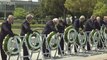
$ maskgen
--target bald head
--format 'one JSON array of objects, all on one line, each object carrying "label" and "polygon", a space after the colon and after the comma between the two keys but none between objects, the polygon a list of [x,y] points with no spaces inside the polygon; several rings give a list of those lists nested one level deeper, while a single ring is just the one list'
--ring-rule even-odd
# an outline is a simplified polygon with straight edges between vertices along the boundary
[{"label": "bald head", "polygon": [[52,20],[56,26],[57,25],[59,24],[59,19],[57,18],[55,18]]},{"label": "bald head", "polygon": [[100,22],[101,18],[98,16],[97,15],[96,19],[99,23]]},{"label": "bald head", "polygon": [[85,20],[85,16],[83,15],[81,15],[79,19],[81,22]]},{"label": "bald head", "polygon": [[12,24],[14,20],[14,16],[13,15],[9,15],[7,19],[8,23],[11,24]]}]

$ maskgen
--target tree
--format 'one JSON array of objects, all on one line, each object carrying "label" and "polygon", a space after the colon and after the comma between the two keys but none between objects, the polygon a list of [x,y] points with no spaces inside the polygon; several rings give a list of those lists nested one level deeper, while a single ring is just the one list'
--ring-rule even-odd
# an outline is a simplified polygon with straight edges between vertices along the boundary
[{"label": "tree", "polygon": [[21,8],[15,8],[14,15],[16,18],[25,18],[25,17],[27,13],[27,11],[25,9]]},{"label": "tree", "polygon": [[93,11],[93,15],[95,15],[102,16],[107,15],[106,12],[107,14],[107,4],[105,2],[107,1],[102,0],[104,1],[97,1],[97,2]]},{"label": "tree", "polygon": [[[58,17],[63,16],[64,12],[63,14],[65,7],[64,6],[65,0],[42,0],[39,7],[38,6],[38,10],[36,10],[37,14],[40,16],[41,14],[41,17],[51,16],[52,17]],[[35,12],[35,14],[36,14],[36,13]]]},{"label": "tree", "polygon": [[77,14],[75,13],[80,14],[85,14],[89,15],[92,14],[93,10],[97,0],[66,0],[64,6],[65,4],[65,6],[67,9],[68,10],[72,13],[74,13]]}]

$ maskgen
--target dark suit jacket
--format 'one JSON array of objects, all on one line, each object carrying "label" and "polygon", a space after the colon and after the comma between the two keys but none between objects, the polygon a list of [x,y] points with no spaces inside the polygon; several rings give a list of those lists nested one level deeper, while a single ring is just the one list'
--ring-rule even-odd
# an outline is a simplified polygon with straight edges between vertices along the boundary
[{"label": "dark suit jacket", "polygon": [[100,30],[101,26],[101,22],[99,22],[95,21],[95,29],[96,29]]},{"label": "dark suit jacket", "polygon": [[1,26],[0,39],[0,45],[2,43],[4,38],[5,38],[5,36],[9,34],[9,36],[14,36],[14,35],[11,29],[11,24],[8,23],[8,21],[4,21],[6,22],[3,22]]},{"label": "dark suit jacket", "polygon": [[53,31],[55,32],[59,32],[58,31],[55,27],[55,23],[54,25],[53,21],[49,21],[46,23],[46,27],[45,25],[44,29],[42,33],[47,35],[48,34]]},{"label": "dark suit jacket", "polygon": [[65,22],[61,21],[63,22],[59,22],[63,24],[62,25],[58,24],[57,29],[58,27],[58,32],[60,33],[64,33],[64,28],[65,30],[66,26],[68,26]]},{"label": "dark suit jacket", "polygon": [[33,33],[33,31],[31,29],[30,25],[27,20],[25,20],[22,25],[21,28],[21,34],[19,35],[23,36],[28,33]]},{"label": "dark suit jacket", "polygon": [[83,27],[84,23],[84,21],[82,22],[78,21],[80,20],[75,20],[74,23],[74,27],[78,32],[80,27],[81,28],[84,29],[84,25]]},{"label": "dark suit jacket", "polygon": [[103,21],[102,22],[102,26],[103,26],[107,27],[107,23]]},{"label": "dark suit jacket", "polygon": [[86,21],[85,28],[84,30],[87,31],[93,31],[91,30],[95,29],[95,22],[90,20],[90,19]]}]

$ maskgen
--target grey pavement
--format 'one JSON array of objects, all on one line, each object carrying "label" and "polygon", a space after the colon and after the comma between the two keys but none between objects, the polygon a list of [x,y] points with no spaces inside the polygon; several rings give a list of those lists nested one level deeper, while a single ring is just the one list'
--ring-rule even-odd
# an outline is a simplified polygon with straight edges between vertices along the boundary
[{"label": "grey pavement", "polygon": [[[100,59],[101,60],[105,58],[105,59],[107,59],[107,57],[104,57],[104,56],[107,56],[107,54],[101,53],[101,54],[97,54],[92,56],[90,54],[84,54],[82,53],[80,54],[80,53],[79,54],[76,54],[74,55],[74,54],[71,54],[71,55],[70,54],[67,54],[62,57],[58,57],[58,55],[56,54],[56,57],[53,57],[52,59],[43,59],[42,53],[41,52],[38,60],[90,60],[91,59],[91,60],[99,60],[96,58],[98,56],[98,57],[102,57]],[[36,60],[37,57],[37,53],[33,53],[32,60]],[[10,60],[17,60],[17,56],[12,56]],[[52,56],[54,56],[55,53],[55,51],[53,51],[51,53]],[[0,55],[0,60],[2,60]],[[21,52],[21,55],[22,55],[22,52]],[[19,60],[21,60],[20,58]],[[104,57],[104,58],[103,57]],[[93,59],[94,58],[94,59]]]}]

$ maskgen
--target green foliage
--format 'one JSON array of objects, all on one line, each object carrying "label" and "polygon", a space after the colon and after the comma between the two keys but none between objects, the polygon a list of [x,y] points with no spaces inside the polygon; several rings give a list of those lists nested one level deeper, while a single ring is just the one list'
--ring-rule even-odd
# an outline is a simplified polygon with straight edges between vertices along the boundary
[{"label": "green foliage", "polygon": [[77,13],[81,14],[85,13],[83,14],[89,14],[93,12],[94,7],[96,3],[96,0],[66,0],[64,5],[66,6],[64,7],[68,8],[66,9],[73,13]]},{"label": "green foliage", "polygon": [[27,13],[27,11],[25,9],[21,8],[15,8],[14,15],[16,18],[25,18],[25,17]]},{"label": "green foliage", "polygon": [[34,10],[36,16],[44,18],[47,16],[51,16],[51,18],[56,17],[58,17],[63,16],[65,7],[64,6],[65,0],[42,0],[39,7]]},{"label": "green foliage", "polygon": [[[21,20],[14,20],[14,23],[12,25],[12,29],[21,29],[21,24],[24,22]],[[31,28],[42,28],[46,25],[44,24],[38,24],[34,23],[36,24],[31,24]],[[5,20],[0,20],[1,23]],[[1,24],[0,25],[1,28]],[[34,21],[34,20],[33,19],[33,21]]]},{"label": "green foliage", "polygon": [[69,10],[71,13],[75,13],[76,15],[81,14],[79,15],[83,14],[86,15],[84,14],[89,15],[93,15],[91,14],[96,15],[102,16],[107,15],[106,12],[107,14],[107,0],[66,0],[65,3],[66,4],[64,4],[68,11]]},{"label": "green foliage", "polygon": [[107,14],[107,6],[104,1],[98,1],[96,5],[95,6],[94,10],[93,11],[93,15],[95,15],[102,16],[107,15],[106,12]]}]

